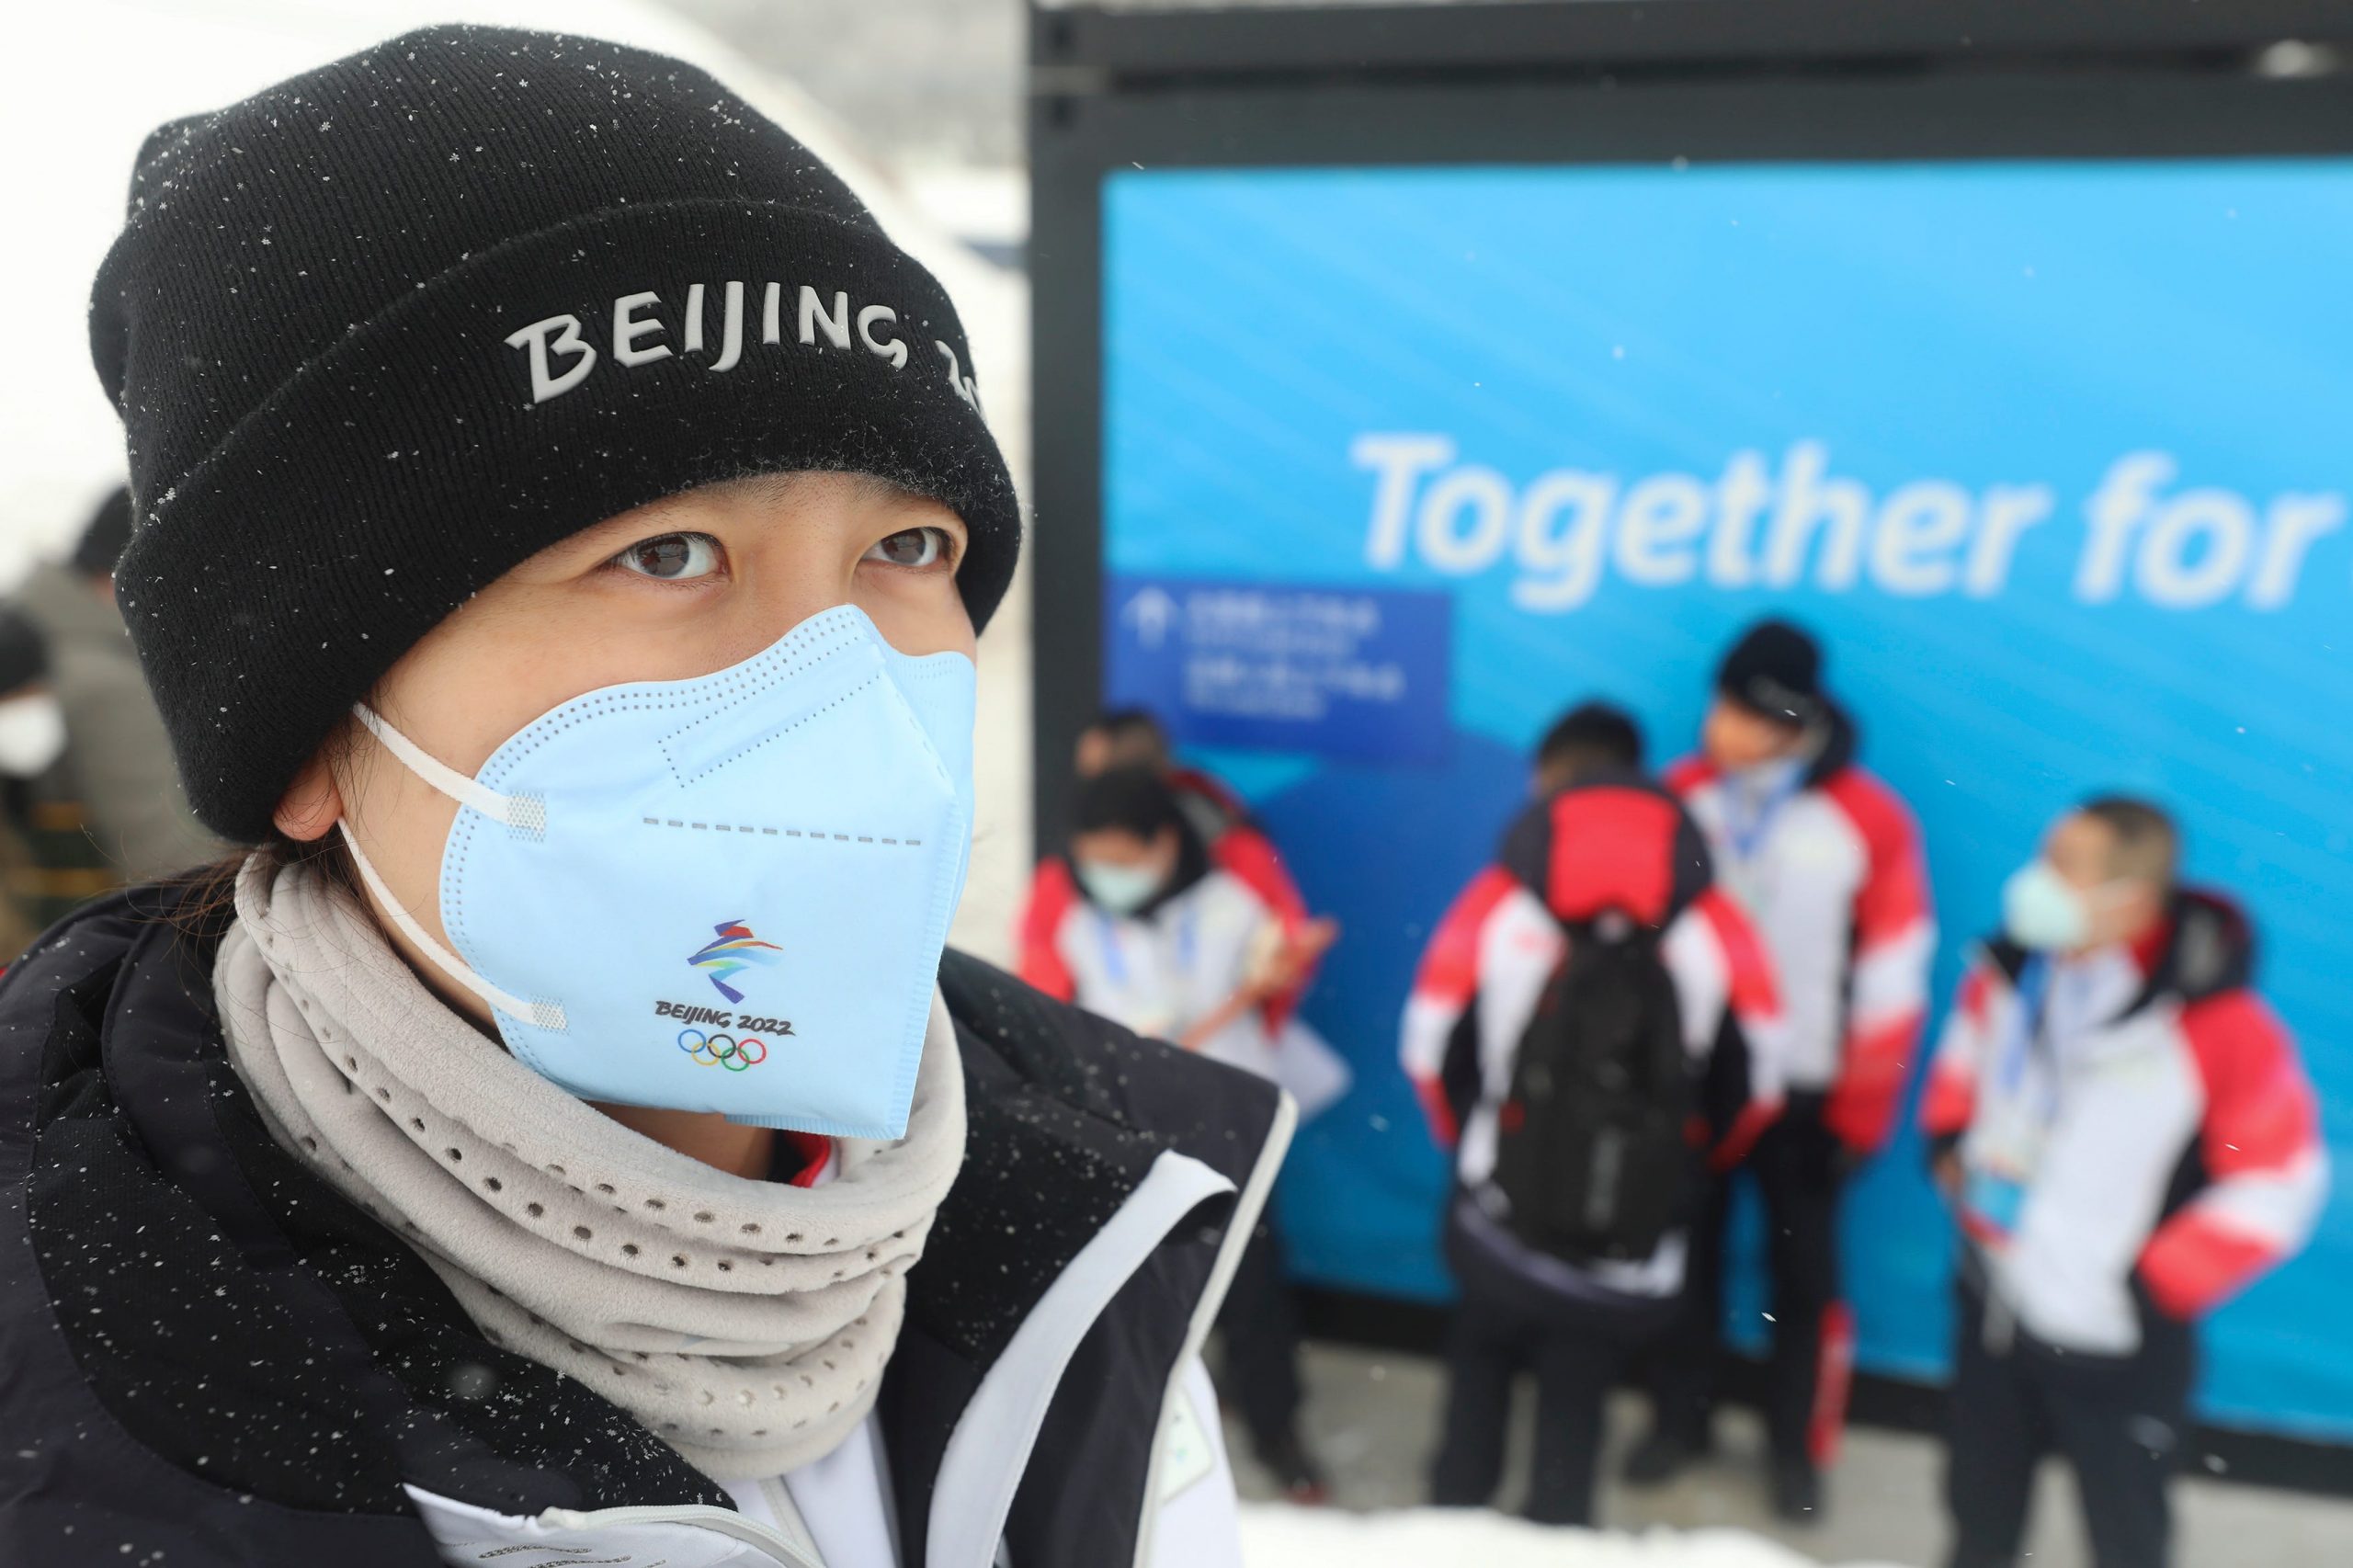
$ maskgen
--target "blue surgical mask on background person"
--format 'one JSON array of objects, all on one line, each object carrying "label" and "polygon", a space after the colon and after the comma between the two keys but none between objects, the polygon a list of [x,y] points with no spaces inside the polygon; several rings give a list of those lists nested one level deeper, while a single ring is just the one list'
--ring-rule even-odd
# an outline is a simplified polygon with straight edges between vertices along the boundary
[{"label": "blue surgical mask on background person", "polygon": [[432,757],[364,705],[357,714],[406,767],[461,804],[444,849],[438,887],[445,949],[391,895],[345,828],[363,877],[412,942],[492,1007],[502,1040],[530,1068],[584,1099],[716,1112],[745,1124],[871,1140],[904,1136],[947,931],[963,886],[972,833],[975,666],[959,652],[915,658],[893,650],[864,611],[846,605],[811,618],[754,658],[703,677],[605,687],[563,703],[509,737],[471,779]]},{"label": "blue surgical mask on background person", "polygon": [[2079,949],[2088,940],[2093,915],[2130,891],[2129,881],[2112,881],[2086,892],[2072,884],[2047,859],[2038,858],[2018,869],[2005,882],[2003,892],[2004,928],[2012,940],[2030,950],[2065,952]]},{"label": "blue surgical mask on background person", "polygon": [[63,710],[55,697],[43,692],[0,700],[0,775],[19,778],[34,778],[46,772],[62,756],[69,739]]},{"label": "blue surgical mask on background person", "polygon": [[1074,872],[1083,889],[1092,900],[1110,914],[1125,917],[1142,908],[1160,891],[1165,873],[1149,865],[1130,865],[1081,859],[1074,863]]}]

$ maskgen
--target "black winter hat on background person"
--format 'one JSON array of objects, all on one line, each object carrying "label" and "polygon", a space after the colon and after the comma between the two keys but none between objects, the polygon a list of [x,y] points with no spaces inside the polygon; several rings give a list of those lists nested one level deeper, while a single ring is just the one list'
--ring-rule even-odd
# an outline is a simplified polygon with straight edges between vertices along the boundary
[{"label": "black winter hat on background person", "polygon": [[1770,618],[1755,624],[1745,632],[1725,655],[1717,673],[1717,690],[1755,713],[1787,723],[1812,724],[1822,717],[1827,706],[1822,686],[1822,654],[1813,636],[1789,621]]},{"label": "black winter hat on background person", "polygon": [[6,700],[43,679],[47,674],[46,644],[38,627],[20,611],[9,606],[0,605],[0,700]]},{"label": "black winter hat on background person", "polygon": [[85,577],[96,579],[109,576],[128,544],[132,534],[131,504],[128,488],[119,486],[94,511],[67,562],[73,570]]},{"label": "black winter hat on background person", "polygon": [[1644,744],[1639,722],[1624,710],[1608,701],[1594,699],[1581,702],[1557,719],[1540,739],[1533,758],[1539,768],[1571,754],[1608,758],[1618,767],[1638,772],[1643,764]]},{"label": "black winter hat on background person", "polygon": [[408,648],[475,591],[540,549],[634,506],[713,481],[795,469],[871,472],[950,506],[971,533],[958,584],[975,624],[984,623],[1010,583],[1020,528],[1012,482],[979,411],[968,344],[947,296],[813,153],[700,71],[666,57],[591,40],[454,25],[420,29],[150,136],[135,174],[126,225],[96,279],[90,325],[96,366],[127,427],[136,531],[116,571],[118,597],[165,720],[196,814],[229,839],[266,839],[282,790],[338,722]]}]

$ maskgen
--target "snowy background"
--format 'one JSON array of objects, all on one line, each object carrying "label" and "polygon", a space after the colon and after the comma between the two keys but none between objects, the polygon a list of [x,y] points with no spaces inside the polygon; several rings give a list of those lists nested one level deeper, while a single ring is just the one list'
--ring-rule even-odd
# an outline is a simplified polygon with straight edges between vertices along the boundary
[{"label": "snowy background", "polygon": [[[871,125],[923,123],[910,98],[894,113],[873,93],[844,100],[869,119],[855,129],[791,77],[756,62],[692,14],[702,10],[764,45],[798,30],[814,41],[806,77],[840,84],[852,64],[903,94],[924,89],[896,68],[904,62],[965,61],[956,72],[994,84],[993,108],[959,109],[957,122],[1006,119],[1016,90],[1019,11],[1004,0],[972,8],[991,17],[996,42],[970,60],[946,47],[959,41],[953,4],[900,10],[926,25],[896,39],[879,36],[846,5],[812,5],[787,27],[789,6],[772,6],[757,27],[753,6],[665,6],[626,0],[76,0],[76,4],[10,8],[12,59],[43,65],[16,73],[0,104],[11,239],[0,251],[0,294],[9,300],[8,374],[0,378],[0,593],[40,557],[61,553],[123,470],[122,433],[91,369],[85,320],[90,281],[119,227],[132,160],[148,131],[165,120],[224,105],[281,79],[415,27],[450,19],[579,32],[658,50],[699,63],[809,144],[846,176],[900,244],[923,260],[957,300],[978,365],[983,398],[1018,483],[1026,479],[1029,424],[1027,285],[1016,271],[958,239],[926,203],[1000,233],[1020,223],[1005,138],[988,139],[990,164],[972,165],[960,139],[873,138]],[[959,945],[1001,958],[1029,861],[1027,808],[1029,681],[1026,585],[1018,585],[994,623],[982,664],[981,795],[971,888],[956,933]]]}]

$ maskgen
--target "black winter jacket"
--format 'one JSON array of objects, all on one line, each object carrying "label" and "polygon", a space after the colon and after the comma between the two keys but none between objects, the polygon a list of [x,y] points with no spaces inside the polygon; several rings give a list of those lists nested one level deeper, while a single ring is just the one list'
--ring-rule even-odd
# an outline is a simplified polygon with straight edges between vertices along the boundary
[{"label": "black winter jacket", "polygon": [[[106,899],[52,930],[0,981],[0,1561],[23,1567],[429,1568],[440,1562],[409,1488],[506,1516],[733,1503],[620,1409],[575,1381],[487,1342],[410,1247],[277,1147],[229,1064],[211,1000],[211,962],[227,916],[194,911],[187,892],[151,886]],[[910,1282],[907,1319],[876,1406],[905,1568],[985,1568],[1002,1548],[1021,1568],[1099,1568],[1135,1562],[1151,1518],[1164,1400],[1199,1340],[1289,1134],[1290,1109],[1271,1086],[1064,1006],[975,960],[950,953],[939,973],[968,1079],[968,1157]]]}]

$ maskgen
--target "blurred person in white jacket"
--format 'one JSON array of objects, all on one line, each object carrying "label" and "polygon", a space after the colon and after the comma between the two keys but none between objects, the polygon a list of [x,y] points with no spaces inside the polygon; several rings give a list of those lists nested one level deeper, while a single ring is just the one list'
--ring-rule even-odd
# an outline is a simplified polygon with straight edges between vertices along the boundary
[{"label": "blurred person in white jacket", "polygon": [[2315,1097],[2292,1038],[2254,988],[2255,929],[2233,900],[2179,881],[2179,833],[2164,809],[2136,798],[2106,795],[2063,814],[2005,889],[2003,926],[1974,955],[1943,1032],[1922,1105],[1934,1172],[1964,1233],[1946,1492],[1955,1528],[1953,1568],[2003,1568],[2018,1560],[2039,1462],[2055,1451],[2074,1469],[2097,1568],[2162,1568],[2171,1545],[2166,1487],[2188,1439],[2199,1320],[2306,1244],[2327,1193],[2328,1174]]},{"label": "blurred person in white jacket", "polygon": [[[1788,1020],[1788,1096],[1784,1113],[1741,1164],[1765,1207],[1772,1327],[1765,1403],[1771,1494],[1777,1515],[1794,1522],[1818,1521],[1824,1505],[1823,1471],[1836,1451],[1857,1329],[1840,1286],[1838,1216],[1845,1188],[1892,1134],[1924,1025],[1935,933],[1925,857],[1914,814],[1888,783],[1859,764],[1859,726],[1826,687],[1822,646],[1801,626],[1770,618],[1749,626],[1721,660],[1697,752],[1667,768],[1665,778],[1704,834],[1723,887],[1742,904],[1770,953]],[[1625,1477],[1636,1484],[1662,1483],[1709,1449],[1722,1318],[1723,1237],[1735,1171],[1717,1181],[1703,1221],[1690,1308],[1653,1371],[1653,1430],[1627,1455]]]},{"label": "blurred person in white jacket", "polygon": [[[1281,1006],[1336,932],[1329,921],[1293,922],[1239,875],[1218,865],[1162,769],[1149,765],[1114,768],[1084,779],[1076,800],[1065,877],[1039,879],[1040,894],[1022,923],[1028,940],[1021,971],[1080,1006],[1133,1029],[1271,1080],[1278,1078]],[[1226,1346],[1223,1392],[1241,1410],[1257,1456],[1295,1499],[1313,1502],[1324,1496],[1324,1481],[1299,1432],[1298,1315],[1285,1275],[1280,1234],[1267,1217],[1242,1256],[1220,1323]]]}]

